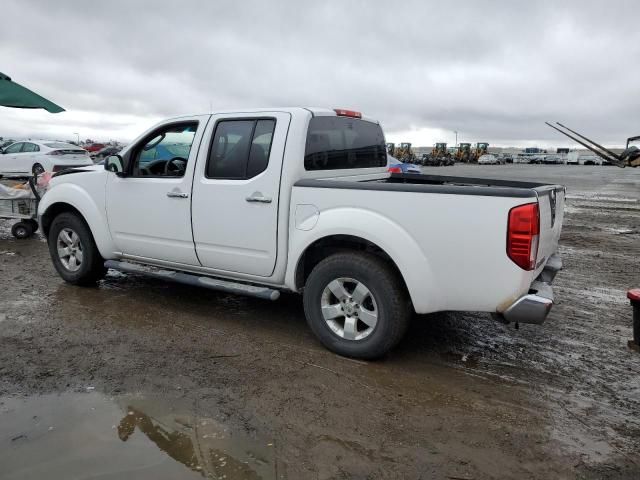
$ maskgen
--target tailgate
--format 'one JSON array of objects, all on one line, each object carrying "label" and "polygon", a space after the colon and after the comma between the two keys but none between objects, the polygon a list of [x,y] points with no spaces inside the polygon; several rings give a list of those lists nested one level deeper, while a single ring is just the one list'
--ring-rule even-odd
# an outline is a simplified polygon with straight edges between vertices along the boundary
[{"label": "tailgate", "polygon": [[540,233],[537,260],[536,272],[541,271],[550,256],[557,252],[559,240],[561,233],[563,220],[565,196],[565,187],[557,185],[551,185],[534,189],[538,195],[540,222]]}]

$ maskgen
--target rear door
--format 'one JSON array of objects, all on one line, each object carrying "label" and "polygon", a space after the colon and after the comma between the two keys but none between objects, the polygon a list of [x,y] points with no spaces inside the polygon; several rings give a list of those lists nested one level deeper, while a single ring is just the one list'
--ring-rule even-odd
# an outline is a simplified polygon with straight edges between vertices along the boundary
[{"label": "rear door", "polygon": [[265,112],[251,116],[245,114],[217,115],[213,116],[205,135],[208,142],[200,151],[194,180],[192,197],[192,214],[193,236],[198,257],[203,266],[219,271],[233,272],[266,277],[271,275],[275,267],[278,237],[277,232],[280,179],[286,138],[291,114],[280,112]]}]

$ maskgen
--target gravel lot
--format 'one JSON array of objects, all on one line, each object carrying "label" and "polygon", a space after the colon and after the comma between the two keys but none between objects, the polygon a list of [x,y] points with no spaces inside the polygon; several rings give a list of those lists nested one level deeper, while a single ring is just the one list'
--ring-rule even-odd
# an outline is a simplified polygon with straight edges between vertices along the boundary
[{"label": "gravel lot", "polygon": [[508,165],[504,166],[460,166],[424,169],[432,173],[548,181],[567,185],[568,193],[561,251],[566,266],[553,284],[558,302],[544,326],[505,326],[482,314],[443,313],[415,318],[407,339],[383,361],[365,362],[341,358],[323,349],[309,332],[304,321],[301,298],[289,294],[272,303],[110,272],[97,288],[84,289],[64,284],[53,270],[43,238],[17,241],[10,236],[10,222],[0,222],[0,478],[217,478],[238,479],[421,478],[425,479],[544,478],[640,478],[640,355],[626,348],[631,335],[631,312],[624,294],[628,288],[640,286],[640,170],[594,167]]}]

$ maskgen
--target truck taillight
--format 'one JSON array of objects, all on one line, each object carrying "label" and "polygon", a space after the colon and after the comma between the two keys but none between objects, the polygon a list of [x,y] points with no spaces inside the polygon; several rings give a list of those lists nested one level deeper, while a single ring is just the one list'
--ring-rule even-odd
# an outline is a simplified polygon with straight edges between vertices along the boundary
[{"label": "truck taillight", "polygon": [[362,113],[357,111],[342,109],[334,109],[335,112],[337,116],[342,116],[356,118],[362,118]]},{"label": "truck taillight", "polygon": [[523,269],[529,271],[535,269],[539,239],[539,211],[537,203],[530,203],[512,208],[509,213],[507,243],[507,254],[511,260]]},{"label": "truck taillight", "polygon": [[401,167],[389,167],[388,170],[389,173],[402,173],[402,171]]}]

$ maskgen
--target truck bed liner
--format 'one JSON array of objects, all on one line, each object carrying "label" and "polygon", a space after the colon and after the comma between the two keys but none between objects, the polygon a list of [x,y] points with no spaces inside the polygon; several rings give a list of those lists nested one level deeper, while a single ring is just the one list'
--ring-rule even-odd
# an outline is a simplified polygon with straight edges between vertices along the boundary
[{"label": "truck bed liner", "polygon": [[536,198],[541,191],[556,190],[563,190],[562,186],[542,183],[469,177],[447,176],[415,174],[391,174],[388,178],[377,180],[356,181],[348,180],[303,179],[295,183],[295,187],[327,188],[365,190],[415,192],[443,194],[528,198]]}]

